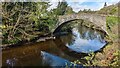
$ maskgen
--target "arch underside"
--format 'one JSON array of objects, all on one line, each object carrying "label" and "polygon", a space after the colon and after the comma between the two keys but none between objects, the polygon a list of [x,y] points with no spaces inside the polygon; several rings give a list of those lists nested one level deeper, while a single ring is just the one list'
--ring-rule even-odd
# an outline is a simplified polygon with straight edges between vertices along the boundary
[{"label": "arch underside", "polygon": [[[62,27],[67,24],[73,22],[71,21],[81,20],[82,22],[80,23],[84,23],[84,21],[89,21],[90,22],[92,21],[81,19],[71,19],[73,20],[69,20],[59,24],[55,29],[53,32],[53,36],[54,35],[61,30]],[[95,25],[97,24],[91,23],[95,26],[97,27],[99,27]],[[105,30],[101,30],[105,32],[103,33],[106,33],[107,34]]]},{"label": "arch underside", "polygon": [[53,32],[53,35],[58,32],[59,32],[59,31],[64,25],[76,20],[81,20],[79,19],[72,19],[74,20],[69,20],[62,23],[58,25],[58,28],[57,26]]}]

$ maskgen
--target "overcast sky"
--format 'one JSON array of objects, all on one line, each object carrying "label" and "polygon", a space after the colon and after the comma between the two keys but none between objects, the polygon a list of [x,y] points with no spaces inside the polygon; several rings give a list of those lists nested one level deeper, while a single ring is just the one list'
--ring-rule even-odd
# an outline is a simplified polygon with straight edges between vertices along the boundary
[{"label": "overcast sky", "polygon": [[[73,8],[73,11],[78,12],[80,10],[86,9],[97,10],[101,9],[104,5],[104,4],[106,1],[108,6],[109,5],[114,4],[119,2],[119,0],[65,0],[68,4],[70,6]],[[55,8],[57,7],[55,6],[57,6],[59,1],[63,1],[61,0],[50,0],[50,2],[51,6],[48,8],[49,10]]]}]

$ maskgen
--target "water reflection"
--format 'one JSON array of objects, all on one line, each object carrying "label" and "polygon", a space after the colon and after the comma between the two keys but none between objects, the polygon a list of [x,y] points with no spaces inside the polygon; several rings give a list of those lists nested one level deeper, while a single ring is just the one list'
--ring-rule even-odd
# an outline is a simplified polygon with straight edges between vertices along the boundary
[{"label": "water reflection", "polygon": [[[18,66],[22,67],[27,66],[40,66],[38,67],[45,66],[50,66],[49,68],[52,66],[64,66],[67,64],[65,63],[70,64],[70,62],[75,61],[73,60],[77,60],[76,58],[69,56],[62,51],[64,48],[63,46],[63,49],[58,48],[57,45],[61,44],[65,46],[64,44],[57,39],[54,40],[58,40],[59,42],[58,41],[56,45],[55,41],[51,40],[45,41],[46,42],[41,42],[29,45],[25,45],[18,47],[10,48],[6,50],[3,50],[2,53],[2,66],[5,67],[3,66],[11,67]],[[72,56],[72,53],[68,53],[71,54]]]},{"label": "water reflection", "polygon": [[[106,43],[104,39],[103,38],[104,36],[105,35],[99,32],[83,26],[74,25],[76,26],[72,28],[71,33],[65,34],[62,36],[60,36],[53,40],[49,40],[42,42],[35,43],[31,44],[26,44],[22,46],[10,48],[5,50],[2,50],[2,65],[5,66],[24,66],[22,67],[27,66],[48,66],[52,67],[59,66],[63,66],[68,65],[68,66],[73,65],[75,65],[70,63],[76,60],[80,60],[81,63],[85,63],[87,62],[83,59],[80,59],[85,56],[87,55],[82,53],[89,53],[89,52],[98,50],[103,47]],[[79,66],[78,64],[77,66]]]},{"label": "water reflection", "polygon": [[[72,34],[67,36],[68,37],[62,36],[61,35],[61,40],[65,43],[66,47],[67,47],[72,50],[77,52],[79,53],[83,52],[81,53],[87,53],[94,52],[101,49],[102,47],[106,45],[106,41],[102,38],[104,38],[104,34],[101,33],[95,30],[93,30],[84,26],[80,27],[78,26],[74,26],[76,27],[72,28]],[[68,40],[70,41],[65,41]]]},{"label": "water reflection", "polygon": [[73,63],[72,63],[69,61],[65,59],[59,57],[46,52],[42,51],[41,52],[42,59],[43,65],[47,66],[46,65],[50,66],[54,68],[54,67],[57,68],[54,66],[61,67],[59,68],[69,66],[70,67],[74,67],[74,66],[78,67],[82,67],[82,65],[77,65]]}]

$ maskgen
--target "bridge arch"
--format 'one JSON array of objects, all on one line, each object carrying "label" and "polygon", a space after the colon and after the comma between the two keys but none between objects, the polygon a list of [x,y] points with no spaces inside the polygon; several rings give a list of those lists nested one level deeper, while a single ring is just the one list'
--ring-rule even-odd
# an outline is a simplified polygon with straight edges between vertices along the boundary
[{"label": "bridge arch", "polygon": [[56,25],[55,29],[53,30],[53,34],[60,30],[60,28],[64,26],[66,24],[72,21],[79,20],[85,21],[89,21],[91,23],[95,26],[99,28],[107,34],[106,25],[106,18],[107,17],[96,14],[70,14],[72,15],[67,15],[59,16],[59,19],[57,20],[59,20],[57,24]]},{"label": "bridge arch", "polygon": [[[59,31],[64,25],[69,23],[73,21],[80,20],[80,19],[73,19],[73,20],[66,21],[58,26],[54,31],[53,34],[54,34]],[[81,20],[82,20],[82,19]]]}]

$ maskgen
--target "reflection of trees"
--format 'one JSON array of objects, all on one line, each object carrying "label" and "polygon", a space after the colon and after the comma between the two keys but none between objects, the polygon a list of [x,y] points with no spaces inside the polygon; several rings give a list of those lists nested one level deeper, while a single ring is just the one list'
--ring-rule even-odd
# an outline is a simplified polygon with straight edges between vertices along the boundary
[{"label": "reflection of trees", "polygon": [[[64,43],[64,44],[73,45],[75,41],[76,38],[78,38],[78,33],[80,36],[79,37],[82,39],[92,40],[95,39],[101,41],[102,40],[101,36],[102,34],[95,30],[91,28],[89,28],[81,24],[85,21],[80,20],[76,20],[78,21],[72,21],[72,22],[65,25],[61,28],[61,30],[65,29],[65,30],[69,28],[71,29],[69,30],[75,31],[75,35],[73,31],[72,34],[68,34],[67,36],[62,36],[61,38]],[[72,30],[74,28],[77,30]],[[78,23],[76,24],[75,22],[76,22]]]},{"label": "reflection of trees", "polygon": [[89,39],[93,40],[94,39],[96,35],[94,35],[94,33],[95,31],[90,28],[89,29],[89,33],[88,36],[89,34]]},{"label": "reflection of trees", "polygon": [[86,35],[87,30],[84,26],[80,25],[82,26],[78,27],[78,30],[81,36],[81,38],[85,39],[83,38],[85,38],[85,33]]},{"label": "reflection of trees", "polygon": [[64,44],[69,44],[67,45],[72,44],[73,44],[73,40],[74,42],[75,40],[72,34],[68,34],[67,36],[62,36],[61,39]]},{"label": "reflection of trees", "polygon": [[83,39],[89,39],[93,40],[93,39],[97,38],[98,35],[100,36],[98,38],[104,39],[103,38],[104,36],[104,34],[95,30],[91,28],[88,28],[80,24],[78,26],[78,30],[80,34],[80,37]]},{"label": "reflection of trees", "polygon": [[[74,43],[75,39],[74,37],[76,36],[73,36],[73,33],[72,35],[70,31],[69,33],[66,37],[66,35],[61,37],[61,39],[64,43],[65,44],[72,45]],[[70,30],[71,32],[72,29],[78,27],[76,25],[77,21],[71,21],[71,22],[65,25],[60,29],[63,31],[65,31],[66,29],[66,31]]]}]

